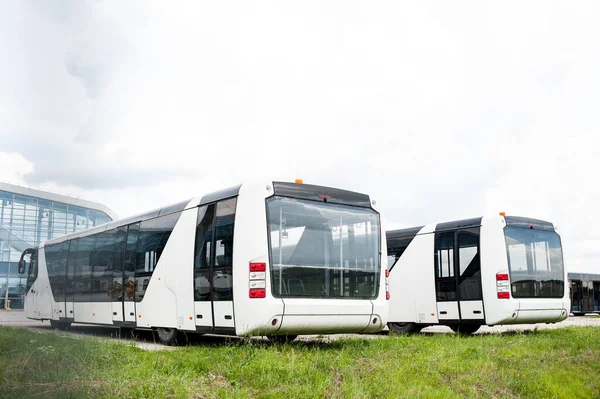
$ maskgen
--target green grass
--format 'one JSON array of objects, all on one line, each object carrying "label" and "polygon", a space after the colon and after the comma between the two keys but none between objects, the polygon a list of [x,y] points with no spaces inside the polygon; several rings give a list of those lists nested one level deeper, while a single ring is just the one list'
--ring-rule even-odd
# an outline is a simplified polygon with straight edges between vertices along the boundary
[{"label": "green grass", "polygon": [[478,397],[504,398],[575,397],[583,398],[600,397],[600,328],[590,327],[571,328],[513,334],[465,336],[446,334],[383,337],[379,339],[358,338],[321,342],[295,342],[283,345],[256,341],[245,342],[207,341],[174,350],[148,351],[137,348],[130,344],[94,338],[72,338],[52,332],[35,332],[13,328],[0,328],[0,398],[36,397],[77,398],[99,397],[140,398],[368,398],[426,397],[431,398]]}]

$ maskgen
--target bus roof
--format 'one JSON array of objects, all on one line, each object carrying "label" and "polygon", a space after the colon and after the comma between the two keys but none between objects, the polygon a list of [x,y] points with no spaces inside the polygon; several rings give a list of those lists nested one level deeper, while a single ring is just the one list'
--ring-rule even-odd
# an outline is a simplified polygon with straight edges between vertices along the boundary
[{"label": "bus roof", "polygon": [[[554,227],[552,223],[545,221],[526,217],[512,216],[504,216],[507,226],[533,229],[554,231]],[[446,222],[436,224],[435,232],[468,228],[481,226],[482,217],[475,218],[472,218]],[[386,234],[387,239],[393,239],[415,237],[424,226],[419,226],[410,228],[387,231]]]},{"label": "bus roof", "polygon": [[183,201],[147,212],[116,220],[85,230],[67,235],[54,239],[46,241],[44,245],[51,245],[90,235],[125,226],[135,223],[141,222],[161,216],[185,210],[188,204],[190,208],[232,197],[238,195],[241,185],[237,185],[229,188],[206,194],[200,198],[199,203],[190,204],[191,199]]},{"label": "bus roof", "polygon": [[[78,232],[47,241],[41,245],[52,245],[78,238],[99,233],[121,227],[192,208],[224,199],[238,196],[242,183],[225,189],[205,194],[196,202],[191,199],[132,216],[116,220]],[[273,190],[275,195],[285,196],[338,204],[342,204],[365,207],[370,207],[371,203],[368,195],[340,189],[323,186],[282,182],[270,182],[273,186]]]}]

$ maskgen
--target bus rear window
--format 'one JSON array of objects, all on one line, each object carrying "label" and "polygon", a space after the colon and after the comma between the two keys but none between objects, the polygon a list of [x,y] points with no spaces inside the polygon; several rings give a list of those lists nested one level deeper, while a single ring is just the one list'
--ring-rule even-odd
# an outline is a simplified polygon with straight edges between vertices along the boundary
[{"label": "bus rear window", "polygon": [[512,297],[517,298],[561,298],[564,294],[564,272],[562,250],[559,236],[553,231],[546,231],[513,227],[506,227],[504,231],[506,243],[510,275]]},{"label": "bus rear window", "polygon": [[272,283],[273,295],[277,297],[348,298],[377,298],[379,290],[379,280],[381,265],[379,216],[373,209],[275,196],[269,199],[267,203]]}]

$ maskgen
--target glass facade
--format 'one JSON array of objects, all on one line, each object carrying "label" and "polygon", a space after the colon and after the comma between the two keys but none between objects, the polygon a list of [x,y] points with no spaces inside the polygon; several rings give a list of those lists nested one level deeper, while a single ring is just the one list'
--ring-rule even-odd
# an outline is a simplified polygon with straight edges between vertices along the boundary
[{"label": "glass facade", "polygon": [[0,190],[0,304],[3,310],[6,306],[6,297],[11,300],[11,308],[22,308],[27,274],[18,274],[17,266],[21,253],[26,249],[38,245],[42,242],[109,222],[112,218],[102,211],[68,203],[69,198],[64,196],[65,202],[56,201]]}]

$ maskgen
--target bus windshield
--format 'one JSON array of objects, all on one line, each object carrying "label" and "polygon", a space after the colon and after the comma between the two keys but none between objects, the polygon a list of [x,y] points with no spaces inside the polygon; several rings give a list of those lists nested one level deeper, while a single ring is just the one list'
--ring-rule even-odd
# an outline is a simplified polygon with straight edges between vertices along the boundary
[{"label": "bus windshield", "polygon": [[556,232],[512,227],[504,228],[510,274],[512,297],[517,298],[560,298],[564,296],[564,273],[562,252],[560,238]]},{"label": "bus windshield", "polygon": [[380,235],[379,215],[372,209],[275,196],[267,200],[267,209],[270,249],[272,292],[275,297],[349,298],[373,299],[377,297],[379,292],[380,254]]}]

